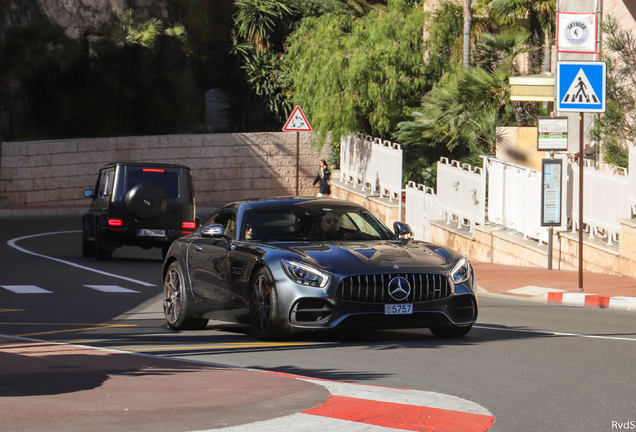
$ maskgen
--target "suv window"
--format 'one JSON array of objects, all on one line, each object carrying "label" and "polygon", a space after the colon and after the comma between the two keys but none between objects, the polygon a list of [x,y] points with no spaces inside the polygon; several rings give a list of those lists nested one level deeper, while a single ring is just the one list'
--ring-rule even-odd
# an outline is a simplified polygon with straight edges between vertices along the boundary
[{"label": "suv window", "polygon": [[180,177],[178,172],[173,172],[162,169],[153,168],[129,167],[127,171],[126,183],[125,187],[128,191],[138,184],[143,183],[153,183],[160,187],[164,192],[167,199],[174,199],[179,197]]},{"label": "suv window", "polygon": [[112,194],[112,190],[114,175],[114,170],[105,170],[107,171],[102,171],[98,188],[98,198],[102,199]]}]

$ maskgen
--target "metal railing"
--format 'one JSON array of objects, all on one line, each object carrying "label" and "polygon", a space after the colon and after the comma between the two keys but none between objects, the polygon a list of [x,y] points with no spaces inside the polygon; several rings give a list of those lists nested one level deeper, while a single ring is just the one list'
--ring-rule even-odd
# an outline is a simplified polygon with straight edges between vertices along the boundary
[{"label": "metal railing", "polygon": [[[597,236],[603,232],[607,238],[609,245],[618,240],[618,235],[620,231],[620,224],[619,219],[630,218],[631,214],[630,204],[624,200],[633,193],[630,189],[630,178],[626,169],[601,163],[597,163],[595,167],[586,162],[583,178],[583,223],[588,226],[590,238]],[[577,164],[572,164],[573,175],[572,181],[573,189],[572,228],[573,232],[579,229],[579,173],[580,169]]]},{"label": "metal railing", "polygon": [[413,237],[418,240],[430,241],[430,221],[445,219],[444,213],[439,207],[434,189],[409,181],[406,188],[405,197],[407,204],[405,210],[405,221],[411,228],[413,233]]},{"label": "metal railing", "polygon": [[388,197],[390,201],[401,199],[402,183],[402,150],[400,145],[389,141],[367,136],[358,135],[341,137],[340,163],[341,180],[346,183],[350,183],[355,187],[361,187],[362,192],[368,190],[374,193],[378,193],[381,197]]},{"label": "metal railing", "polygon": [[636,142],[631,147],[630,145],[629,154],[629,202],[629,206],[633,213],[636,214]]},{"label": "metal railing", "polygon": [[548,243],[548,229],[541,226],[541,173],[535,170],[496,159],[489,157],[485,158],[488,175],[488,222],[522,233],[525,239],[529,238]]},{"label": "metal railing", "polygon": [[460,165],[459,161],[450,161],[443,156],[437,164],[437,199],[439,208],[445,212],[447,224],[455,220],[459,227],[467,223],[472,233],[475,224],[485,224],[485,204],[486,176],[481,167],[472,168],[469,164]]}]

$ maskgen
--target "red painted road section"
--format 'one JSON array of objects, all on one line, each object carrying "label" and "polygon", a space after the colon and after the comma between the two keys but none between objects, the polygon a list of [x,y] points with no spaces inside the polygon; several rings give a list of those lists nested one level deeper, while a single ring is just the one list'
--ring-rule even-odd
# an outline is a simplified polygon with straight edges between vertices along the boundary
[{"label": "red painted road section", "polygon": [[411,405],[375,401],[338,396],[332,396],[327,403],[302,413],[332,418],[403,430],[429,432],[485,432],[493,426],[495,418],[490,416]]}]

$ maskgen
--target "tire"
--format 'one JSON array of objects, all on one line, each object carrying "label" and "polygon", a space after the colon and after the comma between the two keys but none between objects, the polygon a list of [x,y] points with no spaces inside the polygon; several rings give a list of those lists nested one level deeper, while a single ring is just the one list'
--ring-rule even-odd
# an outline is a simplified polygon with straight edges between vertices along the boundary
[{"label": "tire", "polygon": [[173,262],[169,267],[164,279],[163,292],[163,305],[164,313],[168,326],[174,330],[200,330],[205,328],[208,323],[208,319],[198,318],[193,315],[190,310],[190,302],[186,291],[185,280],[182,269],[177,262]]},{"label": "tire", "polygon": [[166,245],[162,246],[162,258],[164,261],[166,257],[171,245]]},{"label": "tire", "polygon": [[88,235],[86,227],[86,225],[85,224],[83,228],[82,239],[82,256],[85,257],[95,257],[95,245],[93,241],[89,241],[88,239]]},{"label": "tire", "polygon": [[94,250],[94,255],[96,259],[101,260],[111,260],[113,252],[112,250],[105,249],[105,244],[101,227],[102,226],[98,223],[96,227],[96,233],[94,245],[93,244]]},{"label": "tire", "polygon": [[282,332],[277,325],[278,313],[277,294],[272,277],[266,268],[261,268],[255,275],[252,281],[250,293],[250,322],[252,330],[256,338],[260,340],[269,341],[277,339],[282,336]]},{"label": "tire", "polygon": [[431,327],[430,330],[434,336],[442,338],[457,338],[462,337],[468,334],[472,328],[472,324],[468,326],[449,326]]},{"label": "tire", "polygon": [[124,201],[129,212],[136,218],[142,220],[150,220],[155,219],[165,212],[167,205],[167,199],[163,190],[157,185],[153,183],[141,183],[134,186],[126,195]]}]

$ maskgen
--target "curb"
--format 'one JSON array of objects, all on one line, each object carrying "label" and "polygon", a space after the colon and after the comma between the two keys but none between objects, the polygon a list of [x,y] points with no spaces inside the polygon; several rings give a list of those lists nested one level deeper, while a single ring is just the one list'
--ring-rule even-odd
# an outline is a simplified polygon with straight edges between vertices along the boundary
[{"label": "curb", "polygon": [[546,303],[553,304],[559,304],[567,306],[582,307],[591,307],[636,311],[636,297],[613,296],[578,293],[551,292],[546,294],[540,295],[538,299],[542,300]]}]

